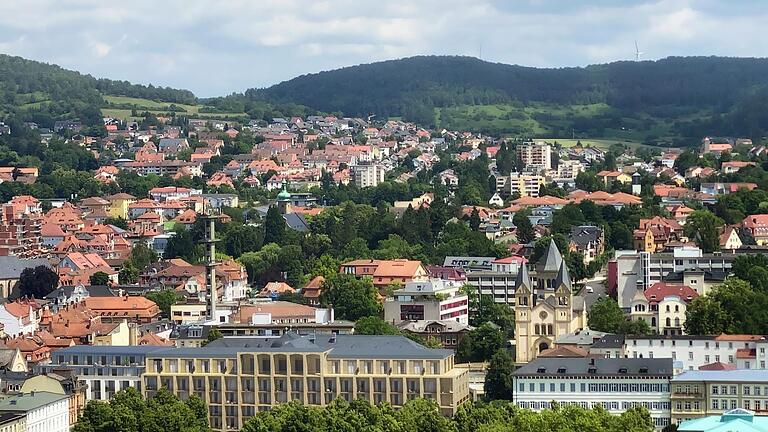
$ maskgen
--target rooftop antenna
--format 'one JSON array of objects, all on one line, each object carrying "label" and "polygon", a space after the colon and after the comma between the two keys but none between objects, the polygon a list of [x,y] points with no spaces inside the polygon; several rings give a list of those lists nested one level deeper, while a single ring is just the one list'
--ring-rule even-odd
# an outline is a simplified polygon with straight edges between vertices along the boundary
[{"label": "rooftop antenna", "polygon": [[644,52],[639,51],[639,49],[637,41],[635,39],[635,61],[637,62],[644,53]]},{"label": "rooftop antenna", "polygon": [[481,61],[482,59],[482,41],[480,41],[479,44],[479,50],[478,57]]}]

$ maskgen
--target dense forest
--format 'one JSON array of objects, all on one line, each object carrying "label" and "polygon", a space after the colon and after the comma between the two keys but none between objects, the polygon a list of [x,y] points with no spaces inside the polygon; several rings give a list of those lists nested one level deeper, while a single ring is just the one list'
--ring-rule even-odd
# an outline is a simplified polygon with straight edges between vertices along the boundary
[{"label": "dense forest", "polygon": [[[486,62],[475,58],[447,56],[422,56],[349,67],[298,77],[265,89],[249,89],[242,95],[231,95],[228,99],[302,104],[324,112],[342,112],[347,115],[364,116],[374,114],[381,117],[400,116],[432,126],[435,120],[435,108],[468,105],[545,103],[564,106],[575,105],[606,104],[615,110],[611,117],[635,116],[639,113],[674,121],[675,134],[699,136],[706,132],[756,135],[768,128],[768,118],[760,114],[743,116],[765,105],[765,87],[768,82],[768,59],[708,57],[672,57],[656,61],[631,62],[624,61],[578,68],[543,69]],[[691,116],[706,111],[706,116]]]},{"label": "dense forest", "polygon": [[108,94],[125,96],[170,102],[196,104],[197,99],[191,91],[133,84],[126,81],[115,81],[107,79],[97,79],[91,76],[64,69],[58,66],[0,54],[0,114],[14,114],[26,121],[35,121],[43,127],[51,127],[54,120],[78,118],[87,125],[101,124],[101,115],[100,108],[106,104],[101,95]]}]

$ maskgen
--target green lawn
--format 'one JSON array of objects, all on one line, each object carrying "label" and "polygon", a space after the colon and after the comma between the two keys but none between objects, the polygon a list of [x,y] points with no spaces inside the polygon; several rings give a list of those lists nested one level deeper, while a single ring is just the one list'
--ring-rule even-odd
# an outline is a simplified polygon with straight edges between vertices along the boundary
[{"label": "green lawn", "polygon": [[[166,114],[170,112],[168,107],[172,104],[185,110],[184,112],[177,111],[176,114],[181,115],[192,116],[200,118],[221,119],[228,117],[243,117],[248,116],[244,113],[229,112],[227,113],[209,113],[199,112],[203,105],[192,105],[166,102],[162,102],[145,99],[122,96],[104,95],[104,100],[112,104],[127,105],[133,105],[137,111],[147,111],[154,114]],[[102,108],[102,115],[125,120],[134,120],[141,117],[131,117],[131,109],[117,108]]]}]

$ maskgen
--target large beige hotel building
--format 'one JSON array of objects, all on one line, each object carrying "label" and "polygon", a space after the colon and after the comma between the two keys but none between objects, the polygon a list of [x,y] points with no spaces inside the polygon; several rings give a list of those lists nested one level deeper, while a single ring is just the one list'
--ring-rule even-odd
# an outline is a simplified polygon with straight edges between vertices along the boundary
[{"label": "large beige hotel building", "polygon": [[142,392],[150,398],[159,388],[165,387],[183,399],[193,394],[203,399],[208,405],[211,428],[215,430],[239,430],[247,419],[278,404],[296,400],[310,406],[324,406],[339,397],[349,400],[362,398],[374,404],[388,402],[397,408],[413,398],[428,398],[436,400],[443,415],[453,415],[460,404],[469,399],[468,375],[466,369],[455,368],[453,351],[427,348],[401,336],[324,335],[316,338],[288,333],[278,338],[235,337],[219,339],[202,348],[174,348],[158,350],[147,355],[145,372],[142,376]]}]

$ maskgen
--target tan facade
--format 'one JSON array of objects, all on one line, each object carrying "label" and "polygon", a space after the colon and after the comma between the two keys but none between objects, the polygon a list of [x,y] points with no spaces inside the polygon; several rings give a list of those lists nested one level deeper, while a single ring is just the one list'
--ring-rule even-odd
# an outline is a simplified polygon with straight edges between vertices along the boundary
[{"label": "tan facade", "polygon": [[[753,411],[758,415],[768,415],[768,378],[763,370],[734,370],[732,371],[716,371],[702,373],[698,370],[695,374],[685,373],[672,380],[671,387],[671,415],[673,423],[679,423],[686,420],[709,416],[720,415],[732,409],[741,408]],[[689,374],[695,377],[686,378]]]},{"label": "tan facade", "polygon": [[417,359],[411,358],[398,359],[395,352],[383,358],[371,357],[340,358],[333,355],[333,349],[305,352],[275,351],[265,350],[260,352],[244,347],[242,352],[233,353],[231,348],[214,348],[210,346],[194,350],[179,349],[179,356],[170,351],[148,356],[146,372],[143,376],[143,390],[146,396],[151,396],[161,387],[165,387],[182,398],[194,394],[202,398],[209,408],[209,419],[213,430],[240,429],[248,418],[281,403],[296,400],[311,406],[324,406],[339,397],[349,400],[363,398],[374,404],[387,402],[398,408],[412,398],[430,398],[437,401],[444,415],[453,415],[460,404],[469,399],[468,376],[466,370],[455,368],[453,355],[444,350],[424,350],[428,352],[440,352],[440,358]]},{"label": "tan facade", "polygon": [[1,423],[0,424],[0,432],[27,432],[26,421],[26,416],[19,414],[17,415],[9,415],[9,418]]}]

